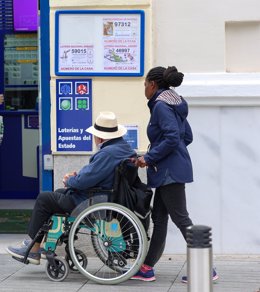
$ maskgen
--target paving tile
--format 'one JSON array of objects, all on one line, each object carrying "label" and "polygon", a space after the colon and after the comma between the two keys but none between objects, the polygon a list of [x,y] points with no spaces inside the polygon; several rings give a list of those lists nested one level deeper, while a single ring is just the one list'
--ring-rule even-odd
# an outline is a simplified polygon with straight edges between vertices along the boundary
[{"label": "paving tile", "polygon": [[[54,282],[49,279],[45,272],[45,265],[46,261],[42,261],[41,265],[37,266],[33,265],[25,265],[14,260],[8,254],[0,254],[0,292],[47,292],[51,291],[60,292],[104,292],[107,288],[109,291],[128,292],[187,292],[187,284],[181,283],[181,278],[186,272],[186,255],[171,255],[171,261],[168,256],[163,256],[155,268],[157,281],[148,283],[146,282],[131,280],[115,285],[106,286],[97,284],[78,273],[70,273],[66,280],[62,282]],[[250,256],[243,255],[237,256],[229,255],[223,256],[214,256],[214,264],[217,268],[220,278],[217,282],[213,284],[213,292],[260,292],[260,256]]]}]

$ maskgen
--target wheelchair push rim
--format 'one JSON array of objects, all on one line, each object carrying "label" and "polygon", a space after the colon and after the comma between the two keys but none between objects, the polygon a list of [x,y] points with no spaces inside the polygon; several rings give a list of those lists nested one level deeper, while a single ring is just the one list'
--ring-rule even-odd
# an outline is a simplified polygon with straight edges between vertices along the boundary
[{"label": "wheelchair push rim", "polygon": [[[138,271],[144,260],[147,252],[147,235],[142,224],[135,214],[128,209],[120,205],[112,203],[100,203],[92,206],[81,212],[75,220],[71,228],[69,236],[69,249],[72,261],[80,272],[89,279],[100,284],[118,284],[131,278]],[[88,262],[87,266],[82,266],[78,260],[77,250],[81,250]]]}]

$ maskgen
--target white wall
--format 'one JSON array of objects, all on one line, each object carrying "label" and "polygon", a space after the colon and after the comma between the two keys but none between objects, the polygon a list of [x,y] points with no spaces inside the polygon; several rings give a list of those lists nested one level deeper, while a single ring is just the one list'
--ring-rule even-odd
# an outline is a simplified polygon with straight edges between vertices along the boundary
[{"label": "white wall", "polygon": [[259,71],[260,65],[259,51],[260,49],[260,21],[249,21],[245,22],[241,21],[235,22],[227,22],[225,27],[226,37],[226,72],[252,72]]},{"label": "white wall", "polygon": [[174,64],[185,72],[221,72],[225,71],[225,22],[236,21],[260,21],[259,11],[260,9],[260,1],[256,0],[221,0],[217,1],[199,0],[153,0],[154,29],[155,47],[154,55],[156,64],[167,65]]},{"label": "white wall", "polygon": [[[242,72],[260,72],[259,59],[259,49],[255,47],[259,42],[260,2],[256,0],[227,0],[213,1],[199,0],[195,1],[189,0],[153,0],[154,28],[154,65],[176,65],[179,70],[186,73],[183,85],[177,89],[188,101],[190,105],[189,119],[194,133],[194,142],[189,148],[193,162],[194,170],[194,183],[187,185],[188,208],[192,219],[195,224],[204,224],[212,227],[213,237],[213,253],[260,253],[259,245],[260,241],[259,225],[260,221],[259,209],[260,201],[259,193],[260,185],[259,167],[260,157],[259,145],[260,141],[260,73],[238,74]],[[171,222],[165,253],[184,253],[186,249],[186,244],[175,226]],[[246,41],[249,36],[251,41],[239,46],[239,43]],[[225,73],[228,71],[237,72],[237,74]],[[251,21],[255,25],[248,25]],[[243,34],[245,28],[248,33]]]},{"label": "white wall", "polygon": [[[213,235],[213,248],[215,253],[259,253],[260,235],[258,231],[260,222],[259,209],[259,194],[260,180],[259,173],[260,153],[259,149],[260,137],[259,133],[260,127],[260,107],[220,107],[211,106],[207,107],[192,107],[190,111],[190,119],[194,134],[194,141],[189,148],[193,162],[194,170],[194,183],[187,185],[187,198],[189,211],[194,224],[201,224],[211,226]],[[170,223],[168,243],[165,253],[185,252],[185,243],[176,229]]]}]

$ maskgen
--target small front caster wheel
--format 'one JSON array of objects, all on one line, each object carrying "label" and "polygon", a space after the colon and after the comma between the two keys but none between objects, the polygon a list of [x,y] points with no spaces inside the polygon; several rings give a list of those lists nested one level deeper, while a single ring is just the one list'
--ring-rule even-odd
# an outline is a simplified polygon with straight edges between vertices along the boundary
[{"label": "small front caster wheel", "polygon": [[[79,264],[85,269],[88,263],[87,257],[86,256],[81,250],[75,249],[75,253]],[[78,272],[78,270],[74,264],[69,254],[68,253],[65,257],[65,259],[67,262],[71,272]]]},{"label": "small front caster wheel", "polygon": [[69,267],[67,261],[64,259],[60,257],[55,257],[54,260],[55,264],[51,264],[49,261],[47,262],[45,267],[45,271],[48,277],[53,281],[60,282],[64,280],[68,275],[69,271]]}]

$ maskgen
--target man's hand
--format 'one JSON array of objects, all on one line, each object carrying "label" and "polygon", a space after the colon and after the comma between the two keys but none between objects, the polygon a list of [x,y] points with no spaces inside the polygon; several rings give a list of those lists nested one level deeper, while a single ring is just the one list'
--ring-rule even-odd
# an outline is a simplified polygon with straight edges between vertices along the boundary
[{"label": "man's hand", "polygon": [[78,175],[77,174],[75,171],[70,173],[65,174],[65,176],[63,178],[63,183],[65,187],[66,185],[66,183],[69,178],[70,177]]}]

